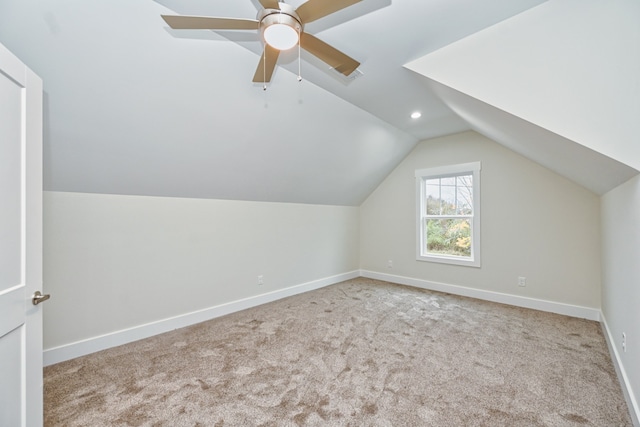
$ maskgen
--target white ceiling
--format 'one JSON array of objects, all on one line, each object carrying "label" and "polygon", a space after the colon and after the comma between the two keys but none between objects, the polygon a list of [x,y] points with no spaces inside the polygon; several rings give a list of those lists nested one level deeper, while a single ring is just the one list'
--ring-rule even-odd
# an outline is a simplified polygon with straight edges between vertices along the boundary
[{"label": "white ceiling", "polygon": [[428,81],[428,85],[445,100],[452,109],[469,123],[472,129],[520,154],[600,195],[605,193],[638,174],[637,170],[591,149],[512,114],[434,81]]},{"label": "white ceiling", "polygon": [[[474,0],[394,0],[366,0],[307,25],[305,31],[315,35],[361,62],[359,70],[363,75],[352,80],[330,70],[328,66],[302,50],[302,77],[418,139],[424,139],[469,129],[467,125],[457,117],[435,96],[418,83],[420,77],[402,67],[406,63],[539,4],[545,0],[478,1]],[[219,16],[239,18],[254,18],[261,6],[257,0],[241,0],[225,2],[206,0],[155,0],[169,9],[168,14]],[[168,30],[174,37],[231,40],[257,54],[253,67],[241,70],[247,82],[251,80],[262,51],[262,45],[256,33],[251,31],[230,31]],[[298,52],[294,50],[280,57],[280,65],[295,75],[282,72],[276,74],[271,90],[276,92],[278,81],[295,78],[298,71]],[[417,110],[424,112],[420,121],[410,119],[410,113]],[[305,0],[286,0],[288,4],[298,8]]]},{"label": "white ceiling", "polygon": [[[314,58],[302,52],[302,84],[297,81],[298,60],[295,53],[284,55],[267,90],[251,82],[262,48],[256,34],[249,31],[223,32],[170,30],[159,14],[186,14],[254,18],[259,8],[258,0],[92,0],[0,0],[0,41],[43,78],[45,91],[45,188],[49,190],[350,205],[359,205],[420,140],[465,130],[472,127],[448,108],[419,76],[402,65],[540,4],[543,0],[367,0],[310,24],[304,29],[360,61],[362,76],[352,81],[341,77]],[[419,109],[423,118],[413,121],[408,115]],[[289,0],[294,7],[303,1]]]},{"label": "white ceiling", "polygon": [[636,0],[551,0],[514,17],[483,30],[409,63],[406,67],[426,77],[423,82],[476,131],[599,194],[603,194],[636,175],[640,169],[640,146],[637,142],[640,126],[640,3]]}]

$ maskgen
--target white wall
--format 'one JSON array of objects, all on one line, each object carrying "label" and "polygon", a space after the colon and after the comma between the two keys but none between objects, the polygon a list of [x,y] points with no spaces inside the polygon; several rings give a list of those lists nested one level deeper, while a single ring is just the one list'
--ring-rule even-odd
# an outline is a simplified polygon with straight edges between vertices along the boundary
[{"label": "white wall", "polygon": [[[45,290],[53,296],[44,309],[45,350],[63,346],[149,323],[354,271],[358,269],[358,207],[348,207],[277,203],[45,192],[44,255]],[[264,285],[257,286],[257,275],[264,275]]]},{"label": "white wall", "polygon": [[[640,247],[640,177],[636,177],[604,195],[601,200],[602,211],[603,271],[602,311],[614,345],[616,356],[625,376],[628,388],[627,392],[632,396],[637,424],[640,411],[637,398],[640,394]],[[622,349],[622,332],[627,335],[627,352]]]},{"label": "white wall", "polygon": [[[600,281],[599,198],[593,193],[474,132],[467,132],[421,142],[361,206],[360,257],[363,270],[525,297],[597,310],[600,306]],[[481,160],[481,234],[482,268],[465,267],[415,261],[415,186],[414,173],[415,169]],[[527,287],[517,287],[517,276],[527,277]],[[387,268],[387,260],[393,260],[393,268]]]}]

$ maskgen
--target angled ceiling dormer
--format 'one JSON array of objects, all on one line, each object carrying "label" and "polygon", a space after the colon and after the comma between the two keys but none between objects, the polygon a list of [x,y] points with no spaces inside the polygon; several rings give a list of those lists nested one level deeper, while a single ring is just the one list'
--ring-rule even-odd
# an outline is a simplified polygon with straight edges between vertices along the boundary
[{"label": "angled ceiling dormer", "polygon": [[551,0],[407,64],[407,68],[425,76],[424,83],[438,93],[441,99],[476,131],[577,182],[597,193],[602,194],[637,174],[640,169],[640,16],[640,2],[632,0],[599,1],[595,0]]}]

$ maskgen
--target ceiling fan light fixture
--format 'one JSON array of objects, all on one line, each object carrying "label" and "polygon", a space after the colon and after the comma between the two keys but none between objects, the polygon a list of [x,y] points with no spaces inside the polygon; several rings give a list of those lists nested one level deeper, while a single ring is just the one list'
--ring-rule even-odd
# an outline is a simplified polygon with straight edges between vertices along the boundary
[{"label": "ceiling fan light fixture", "polygon": [[253,78],[253,83],[265,83],[269,82],[274,71],[281,51],[289,50],[297,46],[298,56],[298,80],[301,81],[300,72],[301,50],[303,49],[325,63],[332,69],[352,80],[363,73],[356,70],[360,63],[322,40],[304,31],[305,22],[312,22],[359,2],[364,0],[305,0],[298,8],[279,0],[257,0],[262,7],[258,12],[255,19],[230,18],[210,16],[183,16],[161,15],[164,20],[172,29],[231,30],[258,30],[264,47],[259,63]]},{"label": "ceiling fan light fixture", "polygon": [[282,51],[290,49],[297,45],[302,31],[302,25],[297,15],[291,6],[283,3],[279,3],[280,10],[264,9],[258,16],[262,37],[265,43],[275,49]]},{"label": "ceiling fan light fixture", "polygon": [[275,23],[265,28],[263,35],[265,42],[275,49],[282,50],[287,50],[297,45],[299,41],[299,32],[291,26],[284,23]]}]

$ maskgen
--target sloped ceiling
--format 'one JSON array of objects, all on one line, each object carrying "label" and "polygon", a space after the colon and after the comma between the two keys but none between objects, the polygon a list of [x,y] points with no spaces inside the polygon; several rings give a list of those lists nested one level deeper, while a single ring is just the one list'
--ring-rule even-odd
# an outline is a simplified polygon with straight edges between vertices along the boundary
[{"label": "sloped ceiling", "polygon": [[[0,41],[43,78],[45,91],[45,186],[46,190],[352,205],[359,205],[420,140],[464,130],[470,127],[429,89],[420,83],[421,77],[403,68],[403,64],[540,4],[542,0],[479,1],[473,0],[367,0],[312,24],[306,30],[362,62],[359,71],[364,75],[354,80],[344,79],[302,52],[302,84],[296,81],[298,63],[294,54],[284,55],[267,90],[251,82],[262,48],[254,33],[169,30],[159,14],[190,14],[253,18],[259,7],[257,0],[216,1],[212,0],[98,0],[89,2],[78,0],[0,0]],[[422,118],[413,122],[408,115],[415,110],[422,111]],[[303,2],[291,0],[293,7]]]},{"label": "sloped ceiling", "polygon": [[406,64],[408,68],[426,77],[423,82],[476,131],[600,194],[608,191],[636,175],[640,168],[640,54],[640,2],[633,0],[552,0]]},{"label": "sloped ceiling", "polygon": [[638,174],[637,170],[576,142],[470,96],[433,81],[424,82],[442,97],[459,116],[467,121],[472,129],[495,141],[600,195],[605,193]]}]

